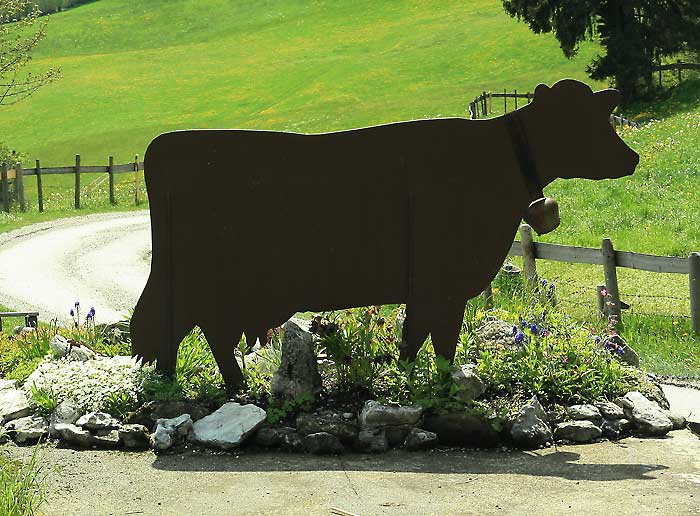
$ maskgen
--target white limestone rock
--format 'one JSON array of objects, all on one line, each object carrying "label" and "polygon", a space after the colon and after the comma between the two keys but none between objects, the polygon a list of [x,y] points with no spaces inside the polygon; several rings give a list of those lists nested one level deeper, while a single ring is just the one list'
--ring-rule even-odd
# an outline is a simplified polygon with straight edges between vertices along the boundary
[{"label": "white limestone rock", "polygon": [[254,404],[242,405],[232,402],[225,404],[216,411],[196,422],[193,427],[193,441],[203,445],[221,449],[229,449],[237,447],[258,429],[266,421],[266,412]]}]

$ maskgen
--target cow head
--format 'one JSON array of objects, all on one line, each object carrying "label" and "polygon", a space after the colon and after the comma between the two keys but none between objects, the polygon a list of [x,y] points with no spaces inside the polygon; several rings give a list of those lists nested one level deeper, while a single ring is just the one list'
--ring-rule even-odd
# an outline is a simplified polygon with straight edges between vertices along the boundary
[{"label": "cow head", "polygon": [[639,156],[617,134],[609,122],[609,116],[620,101],[619,91],[610,89],[594,92],[585,84],[576,80],[566,79],[556,83],[551,88],[541,83],[536,89],[533,102],[520,111],[538,173],[543,186],[558,178],[581,178],[594,179],[619,178],[633,173],[639,161]]}]

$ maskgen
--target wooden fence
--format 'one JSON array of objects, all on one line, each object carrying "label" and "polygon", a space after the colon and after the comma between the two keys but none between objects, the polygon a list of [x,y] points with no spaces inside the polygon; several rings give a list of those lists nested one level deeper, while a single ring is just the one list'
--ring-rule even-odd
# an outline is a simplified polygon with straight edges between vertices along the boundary
[{"label": "wooden fence", "polygon": [[679,60],[675,63],[654,66],[651,73],[658,72],[659,87],[663,87],[663,72],[666,71],[676,72],[677,74],[678,83],[682,82],[683,76],[682,74],[684,70],[693,70],[700,71],[700,64],[692,63],[685,63]]},{"label": "wooden fence", "polygon": [[[541,259],[562,262],[603,265],[605,283],[604,287],[610,300],[609,313],[620,319],[620,296],[617,279],[617,268],[621,267],[660,273],[685,274],[689,276],[690,312],[692,331],[700,336],[700,253],[693,252],[686,258],[659,256],[615,250],[610,239],[603,239],[600,249],[535,242],[529,225],[523,224],[520,229],[520,241],[513,242],[509,255],[523,256],[523,269],[528,285],[533,286],[537,284],[536,260]],[[598,304],[599,310],[604,311],[604,296],[599,294],[603,286],[599,286]],[[487,304],[491,304],[492,294],[490,286],[484,293]]]},{"label": "wooden fence", "polygon": [[10,195],[9,180],[13,180],[14,194],[18,201],[22,212],[26,211],[26,206],[24,190],[24,179],[29,176],[36,176],[39,212],[44,212],[42,177],[46,175],[65,174],[75,175],[75,208],[80,210],[81,174],[88,173],[105,173],[109,175],[109,195],[111,204],[116,204],[114,193],[114,174],[134,172],[134,183],[135,187],[134,200],[136,205],[140,204],[140,172],[144,167],[143,162],[139,162],[138,154],[133,162],[115,166],[113,157],[109,157],[107,166],[82,166],[80,155],[76,155],[75,165],[60,167],[41,167],[40,161],[36,160],[35,168],[23,168],[22,163],[16,163],[12,170],[4,162],[0,173],[2,205],[4,211],[9,212],[10,208]]},{"label": "wooden fence", "polygon": [[[469,103],[469,119],[477,119],[483,116],[488,116],[493,113],[493,99],[503,99],[503,112],[507,114],[509,105],[508,99],[512,99],[513,110],[518,110],[518,99],[523,99],[524,103],[530,103],[534,97],[534,94],[529,92],[523,93],[519,93],[515,89],[512,94],[504,90],[504,93],[484,92],[476,97],[473,101]],[[638,127],[639,123],[618,115],[610,115],[610,122],[615,129],[625,126],[634,127]]]}]

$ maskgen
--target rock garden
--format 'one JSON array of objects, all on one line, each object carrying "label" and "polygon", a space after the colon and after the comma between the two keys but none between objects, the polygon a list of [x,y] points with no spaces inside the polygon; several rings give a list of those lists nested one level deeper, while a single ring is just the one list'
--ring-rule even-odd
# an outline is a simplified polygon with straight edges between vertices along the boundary
[{"label": "rock garden", "polygon": [[203,334],[196,329],[181,343],[175,375],[165,376],[130,355],[128,323],[96,327],[94,308],[83,321],[76,302],[74,326],[65,329],[52,325],[35,329],[17,328],[14,337],[3,339],[0,366],[0,439],[25,445],[48,439],[64,446],[87,449],[152,450],[156,453],[169,453],[187,448],[246,451],[277,449],[286,453],[338,454],[343,453],[381,453],[395,447],[415,451],[438,447],[529,449],[551,446],[559,442],[582,443],[620,439],[630,435],[656,437],[685,426],[684,418],[673,413],[653,377],[642,370],[632,344],[623,341],[605,321],[593,329],[574,322],[555,304],[555,287],[545,281],[535,291],[511,280],[500,287],[512,289],[509,305],[485,311],[479,299],[469,302],[454,364],[434,355],[429,339],[414,362],[399,359],[403,314],[401,306],[372,307],[324,314],[306,314],[269,333],[268,343],[240,341],[236,353],[247,383],[240,392],[227,394]]}]

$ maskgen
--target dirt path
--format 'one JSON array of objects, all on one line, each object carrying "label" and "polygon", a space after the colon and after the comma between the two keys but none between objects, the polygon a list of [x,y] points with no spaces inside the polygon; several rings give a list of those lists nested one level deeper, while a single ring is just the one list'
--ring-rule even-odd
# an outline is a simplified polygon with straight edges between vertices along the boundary
[{"label": "dirt path", "polygon": [[[239,455],[194,453],[160,456],[147,453],[109,452],[46,448],[42,458],[47,467],[57,466],[61,471],[50,475],[49,503],[43,508],[46,516],[97,515],[302,515],[328,515],[332,506],[362,516],[387,515],[558,515],[594,515],[613,514],[617,516],[670,515],[700,515],[700,439],[685,429],[661,439],[628,438],[618,443],[607,442],[529,452],[468,451],[437,451],[422,453],[395,451],[380,456],[350,455],[343,458],[245,452]],[[29,453],[26,447],[13,453]]]},{"label": "dirt path", "polygon": [[0,235],[0,304],[14,309],[39,311],[41,320],[48,321],[56,317],[63,323],[71,322],[69,311],[77,299],[81,302],[84,315],[93,305],[97,312],[96,322],[100,323],[117,321],[135,305],[147,279],[150,263],[147,258],[150,247],[150,226],[149,211],[101,214],[64,219],[29,226]]}]

